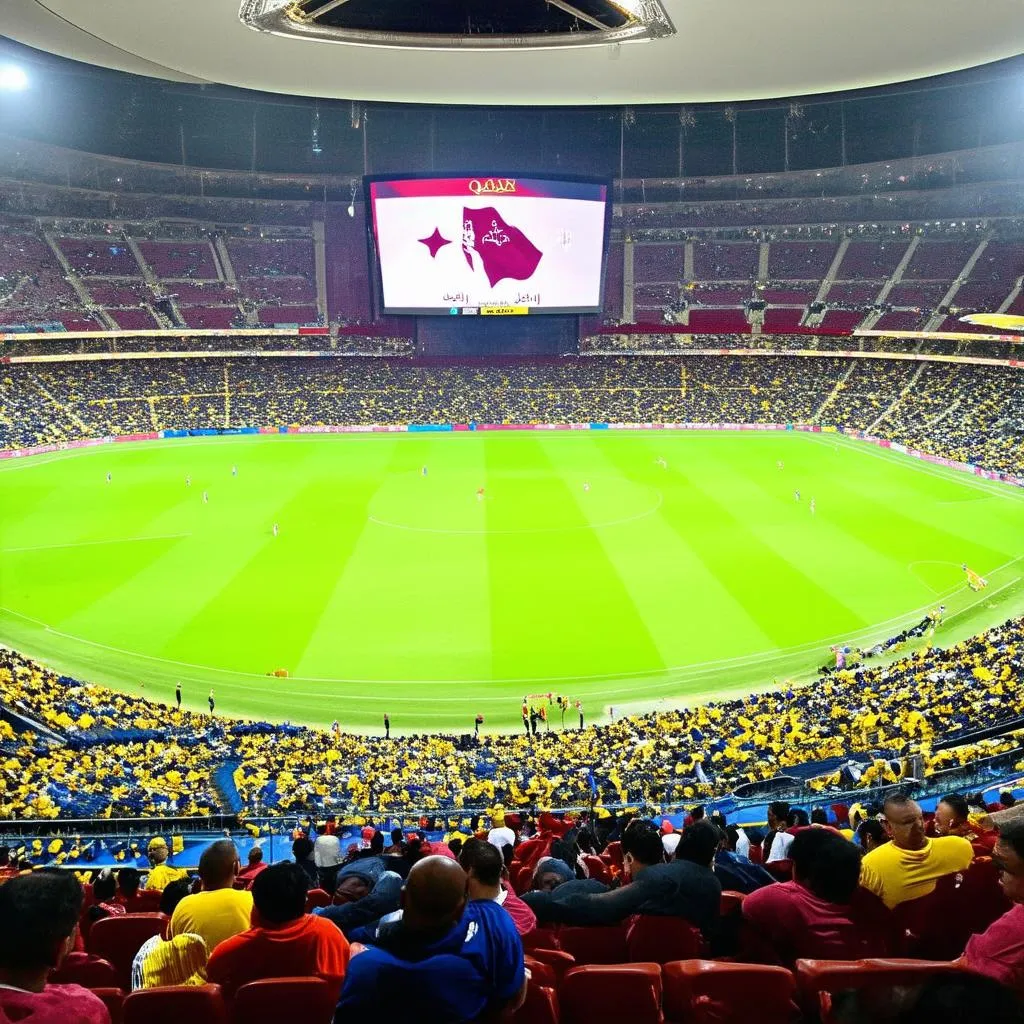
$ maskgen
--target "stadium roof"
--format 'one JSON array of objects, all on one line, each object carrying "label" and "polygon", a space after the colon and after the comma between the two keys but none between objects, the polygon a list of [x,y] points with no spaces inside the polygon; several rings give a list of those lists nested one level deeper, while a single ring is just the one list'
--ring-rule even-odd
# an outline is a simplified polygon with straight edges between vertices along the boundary
[{"label": "stadium roof", "polygon": [[[396,35],[376,32],[377,45],[344,42],[344,18],[308,17],[321,8],[287,0],[108,0],[98,3],[75,0],[5,0],[4,33],[14,39],[77,60],[173,81],[222,84],[286,94],[387,101],[477,104],[613,104],[726,102],[816,94],[901,82],[987,63],[1024,53],[1024,25],[1019,0],[855,0],[787,0],[783,3],[741,0],[620,0],[616,7],[652,18],[653,31],[632,33],[635,40],[615,43],[599,30],[576,33],[584,42],[564,38],[565,18],[549,18],[533,40],[517,35],[513,49],[497,48],[488,28],[470,25],[471,35],[450,38],[424,37],[421,49]],[[560,1],[555,7],[596,10],[593,3]],[[397,9],[410,10],[408,2],[388,0]],[[329,5],[337,12],[348,0],[339,0]]]}]

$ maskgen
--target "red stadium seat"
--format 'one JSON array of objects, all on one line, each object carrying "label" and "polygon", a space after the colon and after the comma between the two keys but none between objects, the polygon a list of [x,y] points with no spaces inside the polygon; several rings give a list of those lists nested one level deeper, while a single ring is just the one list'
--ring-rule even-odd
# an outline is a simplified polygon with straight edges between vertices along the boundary
[{"label": "red stadium seat", "polygon": [[531,958],[553,969],[558,985],[567,971],[576,965],[575,959],[569,954],[563,951],[547,949],[535,949],[526,954]]},{"label": "red stadium seat", "polygon": [[109,961],[86,953],[73,952],[66,957],[59,968],[51,972],[47,983],[54,984],[75,984],[88,988],[117,988],[119,984],[117,972]]},{"label": "red stadium seat", "polygon": [[664,1020],[661,1010],[662,981],[660,966],[651,962],[633,964],[577,966],[566,974],[559,992],[562,1021],[566,1024],[592,1024],[596,1021],[626,1020],[631,1024],[660,1024]]},{"label": "red stadium seat", "polygon": [[322,889],[318,888],[310,890],[307,894],[306,901],[305,912],[308,913],[314,908],[327,906],[331,904],[332,900],[332,895]]},{"label": "red stadium seat", "polygon": [[232,1018],[236,1024],[280,1024],[285,1021],[302,1021],[306,1024],[331,1024],[337,1000],[337,985],[332,986],[323,979],[307,977],[287,977],[260,980],[240,986],[233,1001]]},{"label": "red stadium seat", "polygon": [[141,890],[137,893],[137,900],[132,903],[131,906],[125,906],[129,913],[136,913],[140,912],[153,913],[159,912],[163,894],[162,891],[145,889]]},{"label": "red stadium seat", "polygon": [[906,959],[871,959],[854,961],[797,960],[796,972],[801,1001],[807,1013],[819,1016],[823,1024],[839,1019],[833,1015],[833,1005],[839,993],[856,992],[860,1001],[861,1014],[865,1020],[892,1011],[895,988],[920,984],[936,973],[954,973],[960,970],[959,964],[947,961],[926,961]]},{"label": "red stadium seat", "polygon": [[559,940],[560,948],[574,957],[576,963],[581,965],[596,964],[620,964],[628,962],[628,953],[625,928],[619,925],[606,927],[565,927],[559,930]]},{"label": "red stadium seat", "polygon": [[559,929],[547,928],[537,928],[522,937],[522,943],[525,950],[530,951],[536,949],[560,950]]},{"label": "red stadium seat", "polygon": [[631,920],[626,933],[626,940],[629,962],[652,962],[662,964],[676,960],[684,960],[701,956],[705,951],[703,938],[699,929],[683,918],[637,915]]},{"label": "red stadium seat", "polygon": [[784,859],[768,863],[763,865],[768,872],[779,881],[788,881],[792,879],[792,862],[788,859]]},{"label": "red stadium seat", "polygon": [[522,895],[529,890],[533,875],[535,870],[533,865],[525,864],[514,865],[514,863],[510,870],[510,879],[513,889],[517,895]]},{"label": "red stadium seat", "polygon": [[94,987],[90,990],[105,1004],[110,1014],[111,1024],[122,1024],[123,1018],[123,1006],[126,995],[117,987]]},{"label": "red stadium seat", "polygon": [[219,985],[208,984],[196,987],[160,987],[133,992],[124,1000],[123,1015],[123,1024],[228,1024],[228,1015]]},{"label": "red stadium seat", "polygon": [[589,854],[583,856],[582,860],[587,872],[589,878],[595,879],[606,884],[611,882],[612,876],[609,865],[599,856]]},{"label": "red stadium seat", "polygon": [[511,1024],[559,1024],[560,1019],[558,998],[556,993],[552,988],[538,984],[531,979],[523,1005],[510,1018]]},{"label": "red stadium seat", "polygon": [[722,892],[720,903],[720,913],[723,917],[741,910],[743,902],[745,898],[745,894],[740,892],[727,890]]},{"label": "red stadium seat", "polygon": [[791,972],[781,967],[726,963],[694,959],[666,964],[663,969],[665,1015],[669,1021],[697,1024],[746,1024],[753,1018],[760,1024],[787,1024],[799,1014],[794,1002],[795,980]]},{"label": "red stadium seat", "polygon": [[624,864],[623,856],[621,848],[621,842],[617,841],[608,844],[600,856],[611,866],[621,869]]},{"label": "red stadium seat", "polygon": [[529,970],[531,983],[535,982],[541,986],[556,989],[559,981],[554,966],[539,960],[527,953],[524,957],[525,966]]},{"label": "red stadium seat", "polygon": [[135,914],[104,918],[92,923],[87,943],[88,951],[96,956],[107,960],[113,965],[117,975],[117,985],[127,992],[131,987],[131,969],[134,958],[141,947],[149,938],[163,933],[168,921],[166,914],[145,914]]}]

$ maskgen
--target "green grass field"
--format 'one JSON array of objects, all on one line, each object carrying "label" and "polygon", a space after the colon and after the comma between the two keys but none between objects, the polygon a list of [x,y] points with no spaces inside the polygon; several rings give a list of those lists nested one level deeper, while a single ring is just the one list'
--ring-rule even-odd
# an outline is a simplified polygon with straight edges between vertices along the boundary
[{"label": "green grass field", "polygon": [[[469,728],[477,711],[486,715],[485,729],[517,728],[522,695],[552,691],[583,699],[589,720],[716,694],[748,691],[785,678],[804,679],[826,660],[828,642],[885,639],[943,600],[950,611],[936,642],[949,642],[1024,610],[1024,493],[831,434],[604,432],[239,437],[117,445],[0,463],[0,641],[77,676],[167,701],[180,678],[188,706],[204,709],[208,689],[215,687],[218,712],[372,730],[389,711],[395,731]],[[979,596],[965,587],[962,561],[988,576],[991,585]],[[267,678],[277,667],[289,670],[289,679]]]}]

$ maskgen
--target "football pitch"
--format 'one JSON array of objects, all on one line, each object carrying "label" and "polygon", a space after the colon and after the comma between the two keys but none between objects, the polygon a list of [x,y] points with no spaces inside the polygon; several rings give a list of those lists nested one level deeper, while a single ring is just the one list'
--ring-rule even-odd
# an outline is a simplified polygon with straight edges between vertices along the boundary
[{"label": "football pitch", "polygon": [[[485,715],[484,731],[520,728],[521,698],[551,692],[582,700],[588,721],[772,685],[811,677],[834,642],[873,644],[913,624],[941,602],[948,608],[935,642],[947,644],[1024,610],[1024,493],[836,435],[792,432],[507,432],[434,434],[307,435],[200,438],[81,449],[0,463],[0,641],[69,674],[169,703],[180,679],[186,705],[203,711],[212,686],[219,713],[377,731],[386,711],[396,732],[471,729],[475,714]],[[980,594],[967,589],[962,562],[990,581]]]}]

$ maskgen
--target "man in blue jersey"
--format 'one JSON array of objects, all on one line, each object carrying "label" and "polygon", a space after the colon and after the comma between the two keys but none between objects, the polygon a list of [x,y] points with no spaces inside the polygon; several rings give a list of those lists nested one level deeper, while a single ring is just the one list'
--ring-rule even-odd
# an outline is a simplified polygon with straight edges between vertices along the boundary
[{"label": "man in blue jersey", "polygon": [[526,977],[522,945],[511,917],[492,900],[467,900],[467,875],[455,860],[431,855],[413,865],[401,894],[402,910],[350,934],[351,941],[365,943],[368,948],[351,959],[335,1018],[337,1022],[368,1018],[377,1012],[382,1002],[400,993],[405,1005],[418,1007],[417,1016],[428,1021],[465,1022],[498,1017],[521,1006],[526,994]]}]

